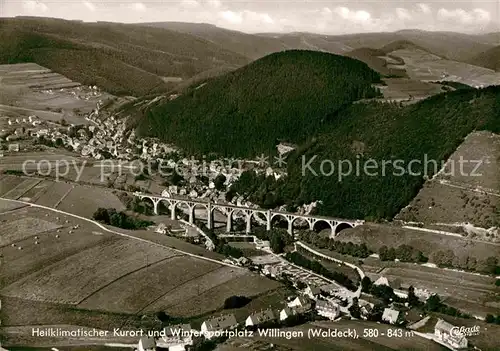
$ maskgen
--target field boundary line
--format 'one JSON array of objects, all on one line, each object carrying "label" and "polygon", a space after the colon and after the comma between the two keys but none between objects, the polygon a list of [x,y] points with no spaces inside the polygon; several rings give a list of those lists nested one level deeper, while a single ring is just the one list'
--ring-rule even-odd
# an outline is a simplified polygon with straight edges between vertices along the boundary
[{"label": "field boundary line", "polygon": [[140,267],[124,274],[103,285],[103,286],[94,291],[90,294],[79,301],[75,304],[77,306],[84,302],[84,301],[88,299],[95,294],[116,282],[121,279],[131,274],[138,272],[143,269],[159,263],[162,263],[170,259],[177,257],[183,257],[183,255],[177,254],[159,260]]},{"label": "field boundary line", "polygon": [[138,314],[145,310],[147,307],[153,304],[158,301],[169,293],[175,290],[192,281],[204,276],[221,268],[222,267],[217,267],[204,273],[202,274],[194,277],[171,289],[170,289],[162,294],[158,297],[154,299],[136,312],[135,314]]},{"label": "field boundary line", "polygon": [[49,181],[53,184],[50,184],[33,196],[30,200],[30,202],[36,203],[52,186],[55,183],[50,180],[44,179],[43,178],[39,184],[46,181]]},{"label": "field boundary line", "polygon": [[94,225],[107,232],[131,239],[137,240],[168,249],[191,257],[200,259],[223,265],[237,269],[245,269],[225,262],[210,258],[198,255],[175,248],[170,247],[166,245],[161,244],[145,239],[137,237],[132,235],[119,232],[109,229],[107,227],[100,223],[82,216],[77,215],[53,208],[24,201],[18,200],[9,199],[1,197],[0,196],[0,200],[4,200],[9,201],[20,203],[33,207],[40,208],[58,213],[79,219],[85,221]]},{"label": "field boundary line", "polygon": [[5,193],[1,197],[7,200],[16,200],[18,199],[13,199],[5,198],[5,196],[8,196],[11,192],[15,191],[18,187],[20,187],[27,178],[25,178],[21,177],[22,181],[13,188],[9,190]]},{"label": "field boundary line", "polygon": [[403,225],[402,228],[407,229],[413,230],[430,233],[433,234],[449,236],[455,237],[466,241],[476,242],[486,244],[497,246],[500,246],[500,243],[491,242],[463,237],[462,235],[455,233],[444,231],[437,230],[426,228],[422,228],[413,226]]},{"label": "field boundary line", "polygon": [[71,191],[75,189],[75,186],[72,184],[70,188],[71,189],[68,189],[64,195],[58,200],[54,206],[54,209],[58,209],[57,208],[62,202],[69,194]]},{"label": "field boundary line", "polygon": [[484,188],[480,186],[478,186],[474,188],[470,186],[460,185],[464,183],[453,183],[449,181],[443,180],[437,180],[439,184],[468,191],[477,193],[482,194],[490,195],[491,196],[500,197],[500,193],[492,192],[491,189]]},{"label": "field boundary line", "polygon": [[0,212],[0,216],[2,215],[6,215],[20,210],[25,208],[29,206],[26,205],[13,209],[2,212]]},{"label": "field boundary line", "polygon": [[[208,292],[224,284],[230,283],[232,281],[238,278],[244,277],[244,276],[248,274],[248,272],[246,272],[242,275],[233,277],[228,280],[224,282],[211,287],[205,290],[200,293],[195,295],[193,298],[196,298],[207,292]],[[171,303],[165,306],[166,309],[174,305],[176,303]],[[205,275],[209,274],[216,271],[217,269],[206,273]],[[180,286],[187,284],[188,282],[184,283]],[[222,269],[222,267],[217,268],[220,269]],[[171,290],[169,293],[172,292]]]},{"label": "field boundary line", "polygon": [[25,194],[29,191],[31,190],[42,182],[42,179],[38,178],[33,178],[37,180],[37,182],[32,185],[34,186],[32,186],[17,197],[17,199],[18,199],[22,198],[24,194]]}]

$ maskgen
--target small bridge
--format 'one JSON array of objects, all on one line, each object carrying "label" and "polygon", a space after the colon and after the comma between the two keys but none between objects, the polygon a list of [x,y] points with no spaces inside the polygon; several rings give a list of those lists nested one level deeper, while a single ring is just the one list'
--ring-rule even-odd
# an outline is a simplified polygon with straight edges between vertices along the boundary
[{"label": "small bridge", "polygon": [[246,233],[251,233],[252,218],[259,216],[266,222],[266,230],[271,230],[273,219],[278,218],[285,219],[288,223],[288,234],[293,235],[294,222],[297,220],[305,221],[308,225],[310,230],[314,230],[316,224],[322,222],[328,224],[331,229],[331,237],[335,237],[341,230],[355,227],[364,223],[362,220],[346,220],[322,216],[306,215],[302,215],[293,213],[276,211],[223,204],[207,201],[179,198],[170,196],[170,194],[164,192],[161,196],[136,192],[133,194],[142,200],[147,199],[153,203],[154,213],[158,215],[158,206],[161,201],[166,202],[171,212],[171,219],[176,220],[176,209],[182,207],[187,210],[189,217],[189,223],[193,225],[195,218],[195,208],[204,208],[207,213],[207,227],[212,230],[214,226],[213,212],[217,210],[227,217],[226,228],[226,232],[231,232],[233,224],[233,216],[236,214],[243,214],[246,224]]}]

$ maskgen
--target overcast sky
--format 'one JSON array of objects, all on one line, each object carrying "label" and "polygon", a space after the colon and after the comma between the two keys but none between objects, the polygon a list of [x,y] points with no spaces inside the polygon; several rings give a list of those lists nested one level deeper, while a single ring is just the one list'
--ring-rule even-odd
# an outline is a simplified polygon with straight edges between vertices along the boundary
[{"label": "overcast sky", "polygon": [[21,15],[55,17],[88,21],[142,22],[171,21],[211,23],[221,27],[252,33],[257,32],[279,32],[302,31],[336,34],[363,32],[392,31],[403,29],[443,30],[465,32],[499,31],[500,13],[500,0],[487,1],[464,0],[424,2],[409,0],[335,0],[331,1],[315,0],[267,0],[249,1],[227,0],[155,0],[138,2],[131,0],[0,0],[0,16],[7,17]]}]

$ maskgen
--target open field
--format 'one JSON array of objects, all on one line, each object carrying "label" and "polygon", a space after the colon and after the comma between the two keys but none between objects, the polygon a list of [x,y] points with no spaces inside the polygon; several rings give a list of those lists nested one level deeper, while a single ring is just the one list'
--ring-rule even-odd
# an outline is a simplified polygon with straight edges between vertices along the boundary
[{"label": "open field", "polygon": [[23,218],[7,220],[2,223],[0,242],[0,246],[6,246],[23,240],[29,237],[46,232],[52,231],[61,227],[59,224],[40,219],[31,218]]},{"label": "open field", "polygon": [[52,186],[53,182],[49,180],[42,180],[33,187],[24,193],[24,194],[18,199],[22,201],[35,202]]},{"label": "open field", "polygon": [[386,86],[379,86],[386,100],[396,100],[396,101],[409,99],[412,97],[417,100],[420,98],[425,98],[443,92],[441,85],[428,82],[424,82],[417,80],[405,78],[388,78],[384,79]]},{"label": "open field", "polygon": [[25,207],[25,205],[8,201],[2,200],[0,200],[0,215],[6,212],[12,211],[20,208]]},{"label": "open field", "polygon": [[[79,252],[56,263],[48,266],[8,286],[2,290],[2,294],[17,297],[27,297],[34,300],[73,304],[77,304],[93,293],[105,287],[124,276],[140,270],[148,264],[155,264],[175,255],[175,253],[164,248],[146,243],[116,237],[111,240]],[[77,231],[75,235],[83,235]]]},{"label": "open field", "polygon": [[68,183],[60,182],[51,182],[51,183],[46,191],[38,197],[34,203],[44,206],[52,207],[56,206],[59,202],[61,200],[66,196],[73,187],[73,185]]},{"label": "open field", "polygon": [[[207,261],[183,256],[181,257],[175,257],[145,266],[142,270],[133,272],[118,279],[111,284],[97,291],[82,302],[79,306],[86,309],[97,309],[115,312],[139,313],[165,294],[190,281],[200,279],[203,275],[219,268],[218,264]],[[163,309],[158,305],[159,310]],[[167,276],[165,272],[169,273]]]},{"label": "open field", "polygon": [[[452,224],[471,223],[476,226],[488,229],[495,226],[500,226],[500,136],[487,132],[477,132],[469,135],[451,156],[443,172],[438,174],[434,179],[427,181],[417,196],[396,218],[408,221],[419,221],[427,225],[447,223]],[[481,238],[487,240],[494,240],[491,236],[486,238],[484,233]],[[460,160],[467,161],[461,164]]]},{"label": "open field", "polygon": [[24,181],[24,179],[19,177],[13,176],[4,175],[0,177],[0,196],[5,196],[3,195],[9,192],[20,184]]},{"label": "open field", "polygon": [[[265,279],[260,276],[247,272],[241,277],[236,277],[224,283],[203,292],[199,295],[183,302],[182,304],[169,306],[166,310],[167,313],[177,316],[186,316],[199,315],[206,312],[216,310],[222,307],[225,299],[233,295],[242,295],[250,297],[255,296],[278,288],[282,285],[274,280]],[[265,308],[270,306],[269,302],[260,308]],[[281,307],[282,301],[277,301]],[[247,314],[245,318],[249,315]]]},{"label": "open field", "polygon": [[6,296],[1,296],[2,300],[2,309],[0,313],[2,320],[2,326],[20,326],[65,324],[78,325],[108,330],[118,327],[132,328],[161,326],[159,321],[153,317],[145,318],[123,313],[113,313],[101,311],[94,311],[76,308],[70,305],[37,301]]},{"label": "open field", "polygon": [[[474,226],[487,229],[497,226],[500,222],[500,197],[480,192],[476,192],[446,184],[441,184],[439,181],[433,180],[425,183],[424,186],[410,204],[397,215],[396,219],[412,222],[423,222],[427,228],[439,228],[446,231],[461,233],[465,235],[465,231],[459,227],[471,222]],[[500,237],[494,235],[490,238],[479,235],[477,239],[500,241]]]},{"label": "open field", "polygon": [[[247,271],[242,269],[237,269],[225,266],[209,272],[195,280],[190,280],[169,291],[144,309],[144,312],[162,310],[160,309],[169,310],[171,306],[184,305],[192,299],[202,294],[205,294],[214,288],[222,284],[225,284],[234,279],[242,280],[247,278],[249,275]],[[192,306],[200,310],[200,306]],[[200,314],[195,312],[191,315],[195,315]]]},{"label": "open field", "polygon": [[[37,171],[37,166],[39,163],[39,169],[43,172],[45,172],[49,162],[51,166],[55,167],[56,161],[67,162],[72,165],[75,162],[81,162],[77,154],[61,149],[47,149],[43,151],[17,152],[5,153],[4,157],[0,157],[0,170],[17,170],[22,171],[24,162],[29,161],[24,167],[28,174],[26,175],[35,175]],[[41,163],[42,159],[45,164]]]},{"label": "open field", "polygon": [[[106,343],[127,344],[131,345],[136,344],[138,338],[113,336],[113,332],[109,333],[107,337],[99,336],[92,337],[88,336],[60,337],[62,336],[48,336],[42,337],[32,334],[32,331],[35,326],[17,326],[15,327],[7,327],[3,328],[4,333],[10,336],[8,342],[9,344],[18,345],[35,345],[38,347],[55,347],[58,351],[60,346],[71,347],[80,347],[80,350],[90,351],[92,348],[86,348],[87,344],[99,344],[103,345]],[[57,325],[41,326],[40,329],[47,328],[54,328],[53,330],[58,329],[62,331],[72,331],[76,332],[79,330],[93,331],[93,327],[86,327],[62,324],[55,324]],[[98,350],[98,348],[94,348],[94,350]],[[129,351],[133,350],[129,347]]]},{"label": "open field", "polygon": [[23,182],[19,184],[15,187],[9,191],[4,194],[3,197],[11,199],[18,199],[23,196],[26,192],[30,190],[37,185],[42,181],[41,179],[33,178],[23,178]]},{"label": "open field", "polygon": [[[83,220],[37,208],[22,208],[0,215],[0,219],[14,223],[2,237],[6,245],[16,240],[16,247],[6,246],[0,248],[0,253],[3,257],[1,295],[11,298],[43,303],[50,302],[68,306],[73,305],[72,309],[108,311],[120,314],[153,313],[173,304],[175,309],[191,311],[192,306],[196,307],[196,314],[203,314],[220,307],[225,299],[231,295],[260,295],[281,285],[240,268],[223,266],[216,262],[182,254],[160,244],[150,243],[109,233]],[[167,239],[170,243],[184,242],[144,230],[149,235]],[[15,220],[28,223],[33,226],[21,232]],[[186,294],[195,299],[208,299],[207,303],[193,304],[192,299],[186,299]],[[192,247],[211,255],[202,248],[184,243],[186,248]],[[214,309],[208,301],[216,301],[217,305]],[[64,319],[53,323],[67,323]],[[38,239],[33,238],[38,233]]]}]

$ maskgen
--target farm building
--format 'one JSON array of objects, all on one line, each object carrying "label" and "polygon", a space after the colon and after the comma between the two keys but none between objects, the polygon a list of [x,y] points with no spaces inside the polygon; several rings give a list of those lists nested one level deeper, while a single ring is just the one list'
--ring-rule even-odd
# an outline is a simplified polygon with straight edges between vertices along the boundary
[{"label": "farm building", "polygon": [[254,313],[248,316],[245,322],[245,326],[255,326],[260,325],[264,323],[273,321],[277,319],[275,315],[271,309],[267,309],[262,311]]},{"label": "farm building", "polygon": [[439,319],[436,324],[434,330],[434,334],[437,339],[454,348],[457,349],[467,348],[468,342],[465,336],[458,333],[457,332],[453,333],[453,330],[457,328],[451,324],[441,319]]},{"label": "farm building", "polygon": [[201,333],[204,334],[207,339],[209,339],[214,336],[215,336],[216,332],[219,332],[230,329],[233,329],[237,327],[237,322],[235,316],[232,314],[228,315],[213,318],[206,321],[201,325]]},{"label": "farm building", "polygon": [[401,321],[402,317],[400,311],[390,308],[385,308],[383,312],[382,319],[382,320],[391,324],[397,324]]},{"label": "farm building", "polygon": [[139,340],[138,347],[138,351],[155,351],[156,349],[156,342],[154,338],[150,337],[143,337]]},{"label": "farm building", "polygon": [[306,297],[300,296],[298,296],[287,304],[288,307],[293,308],[298,308],[302,309],[306,311],[310,309],[312,306],[311,307],[311,303]]},{"label": "farm building", "polygon": [[336,318],[340,316],[340,309],[338,305],[330,301],[321,300],[317,300],[315,308],[318,314],[331,320],[335,320]]}]

